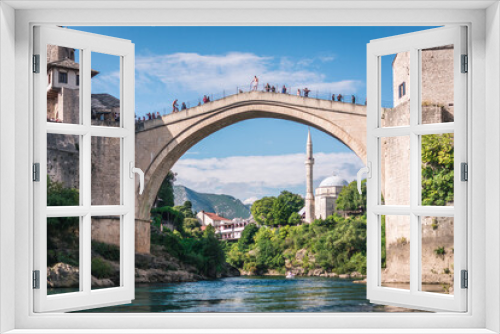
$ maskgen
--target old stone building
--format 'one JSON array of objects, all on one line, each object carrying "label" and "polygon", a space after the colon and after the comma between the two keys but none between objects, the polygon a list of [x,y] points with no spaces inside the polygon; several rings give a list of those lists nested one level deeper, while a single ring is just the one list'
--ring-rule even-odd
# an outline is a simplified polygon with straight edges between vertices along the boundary
[{"label": "old stone building", "polygon": [[316,219],[324,219],[336,212],[336,201],[343,187],[348,185],[347,181],[334,173],[333,175],[326,178],[322,181],[315,191],[315,215]]},{"label": "old stone building", "polygon": [[299,213],[306,223],[310,223],[315,219],[324,219],[336,212],[336,201],[340,192],[344,186],[348,185],[347,181],[335,174],[324,179],[313,194],[313,166],[314,164],[312,138],[309,130],[306,147],[306,159],[305,163],[306,167],[306,189],[305,206]]},{"label": "old stone building", "polygon": [[[59,122],[75,124],[80,123],[80,113],[79,109],[80,105],[79,91],[80,85],[80,80],[79,65],[75,60],[75,50],[73,49],[52,45],[48,45],[47,50],[47,78],[48,82],[47,91],[47,120],[53,122]],[[96,76],[99,72],[95,70],[91,70],[91,77]]]}]

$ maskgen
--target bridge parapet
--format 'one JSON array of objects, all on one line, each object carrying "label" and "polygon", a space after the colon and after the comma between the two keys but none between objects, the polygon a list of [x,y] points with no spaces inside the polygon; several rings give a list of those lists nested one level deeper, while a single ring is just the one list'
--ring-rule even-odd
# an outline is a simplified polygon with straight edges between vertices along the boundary
[{"label": "bridge parapet", "polygon": [[136,125],[136,132],[148,131],[150,129],[174,123],[216,111],[243,103],[262,103],[269,102],[276,106],[305,108],[316,109],[326,111],[333,111],[339,113],[355,114],[363,116],[366,116],[366,106],[351,103],[334,101],[279,93],[252,91],[228,96],[224,98],[174,113],[169,114],[156,119],[139,122]]}]

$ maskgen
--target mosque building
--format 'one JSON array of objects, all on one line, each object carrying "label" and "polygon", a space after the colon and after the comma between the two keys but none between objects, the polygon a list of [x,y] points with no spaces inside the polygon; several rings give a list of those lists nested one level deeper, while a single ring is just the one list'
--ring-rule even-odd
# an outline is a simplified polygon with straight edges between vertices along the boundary
[{"label": "mosque building", "polygon": [[333,214],[336,210],[336,200],[343,187],[348,185],[347,181],[341,177],[335,174],[324,179],[316,189],[314,195],[313,190],[313,168],[314,162],[312,141],[310,132],[309,130],[306,148],[307,155],[305,163],[306,167],[306,188],[305,207],[299,212],[303,217],[305,222],[310,223],[316,219],[324,219]]}]

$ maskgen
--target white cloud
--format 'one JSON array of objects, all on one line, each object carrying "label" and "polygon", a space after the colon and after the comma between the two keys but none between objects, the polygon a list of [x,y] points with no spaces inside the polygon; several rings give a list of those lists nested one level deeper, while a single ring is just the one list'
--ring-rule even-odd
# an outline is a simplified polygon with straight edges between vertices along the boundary
[{"label": "white cloud", "polygon": [[311,65],[318,62],[326,62],[333,61],[334,57],[330,55],[309,59],[299,59],[294,61],[286,57],[276,58],[256,55],[252,53],[232,52],[222,55],[203,55],[196,53],[179,53],[160,55],[137,56],[136,61],[136,78],[138,87],[148,89],[158,82],[163,83],[167,93],[177,94],[191,92],[199,96],[206,94],[214,94],[224,91],[231,92],[239,87],[245,90],[249,89],[252,78],[257,75],[262,86],[267,82],[281,87],[284,83],[289,87],[299,88],[307,87],[313,90],[333,91],[345,94],[355,93],[361,85],[360,81],[351,80],[331,81],[318,69]]},{"label": "white cloud", "polygon": [[[289,155],[266,156],[237,156],[222,158],[195,159],[189,158],[179,160],[172,169],[178,174],[176,184],[182,184],[199,192],[228,194],[244,200],[254,197],[260,198],[269,195],[274,195],[285,189],[297,191],[305,188],[305,154],[287,154]],[[361,160],[353,153],[321,153],[315,153],[314,178],[316,183],[335,172],[348,181],[354,180],[357,172],[362,166]]]},{"label": "white cloud", "polygon": [[91,83],[92,93],[107,93],[119,98],[120,90],[120,74],[119,70],[114,72],[106,73],[101,73],[92,79]]},{"label": "white cloud", "polygon": [[252,197],[248,198],[242,202],[244,203],[242,204],[249,205],[247,204],[252,204],[260,198],[254,196]]}]

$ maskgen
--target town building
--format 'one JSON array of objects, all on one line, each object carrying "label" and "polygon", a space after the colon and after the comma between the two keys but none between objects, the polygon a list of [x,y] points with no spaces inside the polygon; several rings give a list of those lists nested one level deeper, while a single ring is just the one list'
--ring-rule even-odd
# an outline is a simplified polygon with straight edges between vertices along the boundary
[{"label": "town building", "polygon": [[236,218],[232,220],[225,218],[220,216],[215,213],[201,211],[197,213],[197,218],[199,221],[203,231],[208,225],[212,225],[215,229],[216,235],[220,235],[221,240],[236,240],[240,238],[242,232],[247,225],[252,223],[252,219],[246,219]]},{"label": "town building", "polygon": [[315,219],[324,219],[336,212],[336,201],[343,187],[348,185],[347,181],[334,173],[333,175],[326,178],[321,182],[319,186],[315,191]]},{"label": "town building", "polygon": [[[47,121],[64,123],[77,124],[81,123],[80,114],[80,66],[75,60],[75,49],[52,45],[47,45]],[[93,125],[101,125],[97,121],[108,121],[106,126],[119,126],[114,122],[119,120],[120,110],[120,100],[109,94],[91,94],[91,112]],[[92,68],[91,73],[92,78],[100,73]],[[112,124],[108,124],[110,120]]]}]

